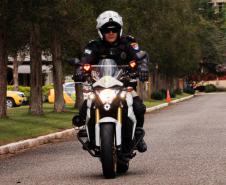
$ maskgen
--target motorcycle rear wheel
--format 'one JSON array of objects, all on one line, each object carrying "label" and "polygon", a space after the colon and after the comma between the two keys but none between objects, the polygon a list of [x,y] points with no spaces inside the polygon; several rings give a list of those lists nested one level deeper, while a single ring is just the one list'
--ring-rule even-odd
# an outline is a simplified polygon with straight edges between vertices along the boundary
[{"label": "motorcycle rear wheel", "polygon": [[116,174],[116,153],[114,141],[114,124],[110,123],[104,123],[100,125],[100,130],[101,148],[101,159],[103,174],[105,178],[115,178]]}]

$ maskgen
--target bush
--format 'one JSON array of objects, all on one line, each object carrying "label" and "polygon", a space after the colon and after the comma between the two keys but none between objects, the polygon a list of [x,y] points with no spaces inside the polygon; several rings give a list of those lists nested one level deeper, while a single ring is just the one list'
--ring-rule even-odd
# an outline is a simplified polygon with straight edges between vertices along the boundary
[{"label": "bush", "polygon": [[12,85],[8,85],[7,88],[7,90],[12,91],[14,90],[14,87]]},{"label": "bush", "polygon": [[215,85],[211,84],[207,85],[205,87],[205,92],[208,92],[206,93],[211,92],[215,92],[217,89]]},{"label": "bush", "polygon": [[183,91],[181,90],[183,89],[179,89],[179,88],[175,90],[175,94],[177,95],[181,95]]},{"label": "bush", "polygon": [[48,98],[49,90],[54,88],[53,85],[44,85],[46,86],[42,86],[42,90],[43,102],[47,102],[48,100]]},{"label": "bush", "polygon": [[176,98],[176,94],[174,90],[172,88],[170,91],[170,97],[172,98]]},{"label": "bush", "polygon": [[[26,97],[29,97],[30,95],[30,87],[26,86],[19,86],[18,89],[18,91],[20,91],[24,93]],[[8,90],[14,91],[14,86],[10,85],[8,85],[7,87],[7,91]]]},{"label": "bush", "polygon": [[188,87],[184,89],[184,92],[188,94],[194,94],[195,92],[196,91],[192,88],[188,86]]},{"label": "bush", "polygon": [[24,93],[26,97],[30,97],[30,87],[26,86],[19,86],[19,91],[23,92]]},{"label": "bush", "polygon": [[54,88],[53,85],[46,85],[42,87],[42,92],[44,96],[48,96],[49,90]]},{"label": "bush", "polygon": [[[45,101],[47,100],[48,96],[49,90],[53,88],[53,85],[46,85],[42,87],[43,99]],[[30,87],[28,86],[19,86],[19,91],[23,92],[28,99],[29,101],[30,97]],[[14,90],[14,87],[10,85],[11,86],[7,86],[7,90]]]},{"label": "bush", "polygon": [[164,99],[163,94],[162,92],[156,91],[157,92],[153,92],[151,95],[151,98],[155,100],[163,100]]},{"label": "bush", "polygon": [[[166,99],[167,95],[167,90],[165,89],[161,89],[160,92],[162,93],[163,99]],[[172,88],[170,91],[170,96],[171,98],[175,98],[176,96],[175,92]]]},{"label": "bush", "polygon": [[165,89],[161,89],[160,92],[162,93],[163,99],[166,99],[167,94],[167,90]]}]

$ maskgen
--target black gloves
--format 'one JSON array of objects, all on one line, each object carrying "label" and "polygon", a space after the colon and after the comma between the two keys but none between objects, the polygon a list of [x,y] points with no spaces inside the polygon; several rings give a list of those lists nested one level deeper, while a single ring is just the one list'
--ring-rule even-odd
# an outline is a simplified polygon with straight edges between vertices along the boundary
[{"label": "black gloves", "polygon": [[148,81],[149,74],[148,67],[144,62],[143,64],[139,64],[138,67],[138,76],[140,81],[145,82],[143,81]]},{"label": "black gloves", "polygon": [[149,73],[148,69],[149,57],[147,53],[147,52],[140,50],[142,51],[137,52],[136,55],[136,59],[138,62],[138,67],[137,69],[139,80],[143,82],[146,81],[148,81]]},{"label": "black gloves", "polygon": [[78,67],[75,71],[74,75],[73,76],[73,80],[76,82],[84,82],[84,74],[82,70],[82,67]]}]

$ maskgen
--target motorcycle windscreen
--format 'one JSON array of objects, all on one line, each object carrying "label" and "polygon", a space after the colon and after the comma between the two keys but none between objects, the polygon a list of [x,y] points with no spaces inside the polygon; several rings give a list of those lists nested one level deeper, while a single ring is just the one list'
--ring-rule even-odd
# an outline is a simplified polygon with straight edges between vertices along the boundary
[{"label": "motorcycle windscreen", "polygon": [[103,59],[99,61],[98,65],[92,65],[92,77],[93,77],[97,80],[98,80],[105,76],[110,76],[114,78],[118,78],[117,77],[121,71],[119,69],[116,63],[113,59]]},{"label": "motorcycle windscreen", "polygon": [[123,85],[117,78],[119,75],[121,71],[119,69],[117,65],[113,59],[104,59],[99,61],[98,65],[93,65],[92,68],[93,68],[92,73],[92,77],[97,80],[96,81],[93,85],[93,87],[100,87],[107,88],[115,86],[123,86]]}]

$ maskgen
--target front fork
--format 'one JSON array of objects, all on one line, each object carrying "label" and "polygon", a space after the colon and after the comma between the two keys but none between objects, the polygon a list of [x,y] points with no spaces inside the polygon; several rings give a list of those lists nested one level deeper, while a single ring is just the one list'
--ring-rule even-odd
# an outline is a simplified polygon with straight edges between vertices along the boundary
[{"label": "front fork", "polygon": [[95,113],[95,122],[96,120],[95,129],[95,140],[96,146],[100,146],[100,124],[107,123],[115,124],[115,128],[116,142],[116,147],[121,146],[122,140],[122,108],[120,107],[118,107],[117,112],[117,121],[115,118],[111,117],[105,117],[100,119],[100,112],[98,108],[96,108]]},{"label": "front fork", "polygon": [[[117,114],[117,120],[119,124],[122,124],[122,108],[120,107],[118,107]],[[95,110],[95,116],[96,124],[98,124],[100,120],[100,112],[98,108]]]}]

